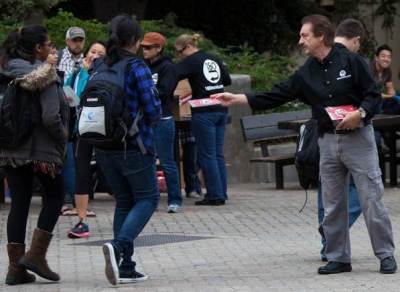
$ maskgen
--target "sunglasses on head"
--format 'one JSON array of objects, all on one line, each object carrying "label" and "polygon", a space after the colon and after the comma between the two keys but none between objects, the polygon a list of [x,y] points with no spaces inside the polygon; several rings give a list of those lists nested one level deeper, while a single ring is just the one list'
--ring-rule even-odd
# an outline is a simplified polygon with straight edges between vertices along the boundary
[{"label": "sunglasses on head", "polygon": [[141,45],[142,49],[145,50],[150,50],[154,48],[161,47],[158,45]]}]

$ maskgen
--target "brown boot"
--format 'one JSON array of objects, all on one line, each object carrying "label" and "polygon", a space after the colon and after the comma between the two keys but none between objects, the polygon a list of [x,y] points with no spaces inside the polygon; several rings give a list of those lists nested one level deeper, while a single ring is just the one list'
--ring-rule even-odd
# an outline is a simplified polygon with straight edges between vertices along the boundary
[{"label": "brown boot", "polygon": [[43,230],[36,228],[33,233],[32,242],[29,251],[22,258],[19,262],[19,266],[23,267],[27,270],[31,271],[44,278],[53,281],[59,281],[60,279],[59,275],[51,271],[47,263],[46,256],[47,250],[51,240],[52,234]]},{"label": "brown boot", "polygon": [[29,283],[34,282],[36,279],[34,275],[30,274],[23,268],[18,266],[18,262],[22,257],[25,253],[25,244],[13,243],[9,243],[7,246],[8,255],[9,259],[9,265],[5,283],[8,285],[15,285]]}]

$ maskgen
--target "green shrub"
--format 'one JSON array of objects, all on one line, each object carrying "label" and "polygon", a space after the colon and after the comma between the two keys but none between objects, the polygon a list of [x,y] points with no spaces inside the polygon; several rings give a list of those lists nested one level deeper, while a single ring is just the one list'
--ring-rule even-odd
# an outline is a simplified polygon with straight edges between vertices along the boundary
[{"label": "green shrub", "polygon": [[6,36],[9,32],[15,28],[15,26],[3,23],[0,23],[0,44],[3,43],[4,40]]},{"label": "green shrub", "polygon": [[[100,22],[96,20],[82,20],[78,18],[74,17],[72,13],[60,10],[56,16],[50,18],[46,18],[43,22],[43,24],[46,28],[48,30],[51,41],[55,44],[58,49],[65,47],[65,37],[66,31],[69,27],[74,26],[82,27],[85,30],[87,38],[86,45],[96,40],[107,40],[107,25]],[[3,42],[8,32],[19,25],[14,26],[0,22],[0,41]]]},{"label": "green shrub", "polygon": [[[210,39],[204,38],[200,41],[200,48],[218,56],[225,62],[230,73],[247,74],[251,76],[253,91],[264,91],[269,89],[276,83],[286,79],[290,75],[294,68],[294,62],[290,57],[275,55],[268,57],[263,56],[256,52],[250,47],[246,45],[237,47],[219,48]],[[74,17],[72,13],[60,10],[56,16],[44,20],[44,25],[48,29],[51,40],[55,43],[58,49],[65,47],[65,34],[68,27],[75,26],[81,27],[85,30],[87,37],[87,45],[95,40],[107,40],[107,24],[103,24],[96,20],[82,20]],[[166,36],[168,40],[165,50],[166,54],[173,58],[175,57],[175,52],[174,43],[179,34],[189,33],[187,34],[202,33],[179,27],[174,24],[174,15],[170,14],[163,20],[145,20],[140,22],[144,32],[155,31],[159,32]],[[291,102],[273,111],[283,111],[297,109],[305,106],[297,102]],[[0,40],[4,39],[5,35],[13,28],[9,25],[0,25]]]},{"label": "green shrub", "polygon": [[78,18],[74,17],[72,13],[60,10],[56,16],[44,20],[44,25],[47,29],[49,33],[51,41],[55,44],[58,49],[65,48],[65,39],[66,31],[69,27],[73,26],[77,26],[83,28],[86,34],[86,45],[96,40],[107,40],[107,25],[104,24],[96,20],[82,20]]}]

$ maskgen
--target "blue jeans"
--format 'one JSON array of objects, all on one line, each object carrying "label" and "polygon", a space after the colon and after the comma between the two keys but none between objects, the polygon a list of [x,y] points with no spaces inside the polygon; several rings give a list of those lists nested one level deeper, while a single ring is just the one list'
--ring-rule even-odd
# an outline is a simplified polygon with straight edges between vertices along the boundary
[{"label": "blue jeans", "polygon": [[107,181],[115,195],[116,205],[113,225],[114,237],[112,243],[121,255],[123,260],[120,266],[120,270],[130,270],[135,267],[135,263],[132,259],[134,248],[133,243],[148,222],[157,207],[159,199],[159,193],[156,176],[155,156],[151,154],[144,155],[138,150],[127,150],[125,159],[123,151],[109,151],[96,149],[96,158],[103,171]]},{"label": "blue jeans", "polygon": [[197,147],[198,161],[204,176],[207,192],[205,195],[205,199],[214,200],[227,200],[227,181],[226,168],[224,154],[224,136],[227,117],[227,113],[223,112],[206,112],[204,113],[192,113],[192,128],[195,138]]},{"label": "blue jeans", "polygon": [[[362,209],[359,201],[358,194],[354,181],[352,176],[350,176],[349,187],[349,197],[348,201],[349,215],[349,228],[353,225],[362,212]],[[321,187],[319,187],[318,192],[318,221],[319,225],[321,225],[324,218],[324,209],[322,199],[322,194]],[[323,246],[324,247],[326,243],[325,238],[321,238],[321,242]]]},{"label": "blue jeans", "polygon": [[199,179],[197,175],[198,169],[199,169],[197,161],[196,146],[196,142],[187,142],[182,144],[183,154],[183,172],[185,184],[185,191],[187,195],[191,192],[196,192],[200,195],[202,193]]},{"label": "blue jeans", "polygon": [[154,129],[154,136],[157,155],[160,161],[160,164],[165,176],[167,186],[168,194],[168,205],[173,204],[182,205],[182,198],[180,186],[179,174],[176,162],[175,163],[174,154],[175,130],[175,123],[172,118],[167,120],[160,120],[157,125]]},{"label": "blue jeans", "polygon": [[74,200],[75,190],[75,178],[76,174],[75,167],[74,146],[74,142],[68,142],[67,145],[67,149],[66,158],[63,165],[62,174],[64,182],[64,187],[65,197],[64,202],[68,204],[73,204]]}]

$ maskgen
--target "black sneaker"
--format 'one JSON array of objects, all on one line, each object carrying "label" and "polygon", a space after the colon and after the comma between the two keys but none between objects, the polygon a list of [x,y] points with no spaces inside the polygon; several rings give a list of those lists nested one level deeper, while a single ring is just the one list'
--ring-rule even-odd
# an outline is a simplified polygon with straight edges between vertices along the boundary
[{"label": "black sneaker", "polygon": [[196,201],[195,204],[195,205],[212,206],[218,206],[225,205],[225,200],[214,200],[204,199],[200,201]]},{"label": "black sneaker", "polygon": [[380,273],[385,274],[394,274],[397,270],[397,266],[395,258],[392,256],[388,257],[387,257],[381,260],[380,269]]},{"label": "black sneaker", "polygon": [[350,263],[344,263],[331,261],[326,265],[324,266],[319,268],[318,271],[319,274],[335,274],[345,272],[350,272],[352,271],[352,267]]},{"label": "black sneaker", "polygon": [[127,270],[129,271],[124,270],[120,270],[119,273],[119,283],[122,284],[133,283],[142,282],[148,279],[148,276],[138,272],[135,270]]},{"label": "black sneaker", "polygon": [[105,259],[106,264],[105,269],[105,273],[108,280],[112,285],[116,285],[119,281],[119,268],[118,268],[120,260],[120,255],[116,248],[115,248],[111,242],[110,242],[103,244],[103,252]]}]

